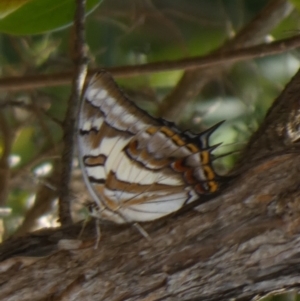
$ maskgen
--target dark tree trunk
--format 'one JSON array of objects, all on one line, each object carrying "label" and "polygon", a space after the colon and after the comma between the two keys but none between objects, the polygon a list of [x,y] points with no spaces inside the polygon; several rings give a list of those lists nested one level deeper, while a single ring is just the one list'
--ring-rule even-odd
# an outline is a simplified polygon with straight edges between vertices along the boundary
[{"label": "dark tree trunk", "polygon": [[98,249],[94,249],[95,239],[95,226],[91,223],[86,227],[82,236],[77,238],[82,225],[75,225],[68,228],[42,231],[4,242],[1,247],[1,281],[0,300],[179,300],[228,300],[232,298],[249,301],[252,297],[283,288],[298,288],[300,281],[300,155],[299,147],[300,127],[300,72],[298,72],[272,106],[259,130],[254,134],[232,174],[232,178],[225,189],[215,198],[191,210],[143,226],[152,238],[151,244],[131,226],[118,227],[105,225],[101,227],[102,234]]}]

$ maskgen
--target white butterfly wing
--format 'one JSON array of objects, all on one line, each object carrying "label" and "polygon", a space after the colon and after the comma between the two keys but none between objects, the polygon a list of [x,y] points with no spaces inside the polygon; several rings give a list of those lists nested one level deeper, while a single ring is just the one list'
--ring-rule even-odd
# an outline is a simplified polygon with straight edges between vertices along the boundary
[{"label": "white butterfly wing", "polygon": [[[191,133],[183,134],[172,124],[162,120],[153,118],[133,104],[120,90],[108,73],[103,71],[94,76],[87,88],[81,108],[79,119],[79,156],[86,184],[91,195],[97,204],[99,217],[119,223],[139,221],[140,222],[154,220],[179,210],[185,204],[195,201],[202,194],[214,193],[218,188],[216,177],[210,163],[210,150],[206,144],[211,131],[207,131],[198,136]],[[200,149],[203,144],[206,149]]]}]

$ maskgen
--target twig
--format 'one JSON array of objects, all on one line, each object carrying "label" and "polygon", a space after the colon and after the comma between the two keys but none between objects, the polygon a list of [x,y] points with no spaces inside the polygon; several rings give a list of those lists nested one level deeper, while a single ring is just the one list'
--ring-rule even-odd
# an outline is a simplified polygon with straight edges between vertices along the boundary
[{"label": "twig", "polygon": [[36,192],[34,205],[30,208],[26,214],[22,223],[17,229],[14,234],[15,236],[19,236],[24,234],[32,230],[36,225],[39,218],[50,211],[52,206],[53,201],[57,196],[57,188],[59,184],[59,177],[61,170],[61,162],[54,162],[52,174],[45,179],[46,182],[51,184],[51,186],[45,184],[44,182],[39,185]]},{"label": "twig", "polygon": [[1,113],[0,111],[0,130],[2,135],[3,143],[3,147],[2,145],[3,150],[2,155],[0,161],[0,206],[4,206],[5,205],[9,190],[8,188],[9,184],[10,174],[9,157],[11,150],[13,139],[13,134],[6,118],[2,111]]},{"label": "twig", "polygon": [[43,111],[38,105],[38,101],[36,93],[32,93],[32,98],[31,96],[32,102],[32,109],[33,113],[36,117],[37,121],[39,124],[42,131],[43,131],[46,138],[49,141],[50,145],[54,147],[56,153],[58,153],[58,151],[56,149],[56,144],[53,136],[46,122],[45,121],[45,115],[47,116]]},{"label": "twig", "polygon": [[57,142],[55,147],[53,146],[52,146],[46,150],[43,150],[28,162],[17,169],[11,171],[10,184],[11,187],[15,187],[19,186],[19,182],[22,181],[22,177],[26,176],[30,173],[32,169],[42,162],[46,160],[52,159],[57,160],[59,157],[56,151],[61,149],[61,141],[60,141],[58,142]]},{"label": "twig", "polygon": [[[107,68],[105,69],[108,71],[116,78],[121,77],[123,78],[158,72],[177,70],[190,70],[215,66],[224,64],[231,63],[278,54],[300,47],[300,35],[291,37],[266,44],[265,43],[250,47],[210,54],[203,56],[198,56],[174,60],[150,63],[133,66],[131,65]],[[69,84],[73,74],[70,70],[66,72],[63,72],[44,75],[20,77],[9,77],[0,79],[0,90],[12,91],[45,87]],[[89,78],[104,67],[92,69],[88,72],[88,78]]]},{"label": "twig", "polygon": [[69,185],[71,174],[74,145],[74,134],[76,118],[79,104],[81,98],[84,81],[86,76],[87,66],[87,62],[85,46],[84,19],[85,21],[85,6],[86,0],[77,0],[77,2],[74,23],[74,57],[75,71],[73,76],[72,91],[69,101],[63,129],[64,133],[63,141],[64,143],[62,155],[62,165],[61,178],[59,190],[59,220],[63,226],[72,222],[70,210],[69,193]]},{"label": "twig", "polygon": [[[226,45],[227,48],[239,48],[248,46],[256,44],[261,42],[267,34],[268,34],[286,17],[291,13],[294,8],[290,1],[284,0],[269,0],[266,6],[247,24],[240,30],[234,38],[234,46],[230,45]],[[231,40],[227,42],[231,44]]]}]

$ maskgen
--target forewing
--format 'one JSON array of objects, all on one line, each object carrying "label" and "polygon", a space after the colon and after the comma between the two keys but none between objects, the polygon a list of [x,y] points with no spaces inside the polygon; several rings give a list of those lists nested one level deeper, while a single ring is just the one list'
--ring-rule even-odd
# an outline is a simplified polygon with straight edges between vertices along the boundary
[{"label": "forewing", "polygon": [[[205,137],[182,134],[173,124],[153,118],[133,104],[118,87],[108,73],[102,71],[92,79],[86,91],[79,118],[79,155],[86,184],[92,196],[99,207],[99,216],[121,223],[136,221],[147,221],[156,219],[178,210],[185,204],[198,199],[200,195],[214,192],[218,189],[215,174],[210,163],[210,148],[200,149]],[[199,143],[192,142],[199,137]]]}]

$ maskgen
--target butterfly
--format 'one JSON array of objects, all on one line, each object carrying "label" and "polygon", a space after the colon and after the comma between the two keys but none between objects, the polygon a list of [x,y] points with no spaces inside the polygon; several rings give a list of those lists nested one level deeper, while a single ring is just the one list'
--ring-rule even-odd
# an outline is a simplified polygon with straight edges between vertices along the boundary
[{"label": "butterfly", "polygon": [[81,106],[79,116],[78,143],[79,159],[86,185],[95,203],[93,215],[101,219],[112,221],[118,223],[143,222],[155,220],[177,211],[186,205],[218,191],[220,186],[219,177],[214,170],[212,164],[212,152],[216,146],[209,146],[209,137],[220,124],[220,123],[199,134],[195,134],[189,131],[182,132],[171,122],[161,119],[152,117],[129,100],[107,71],[101,71],[93,77],[87,87]]}]

